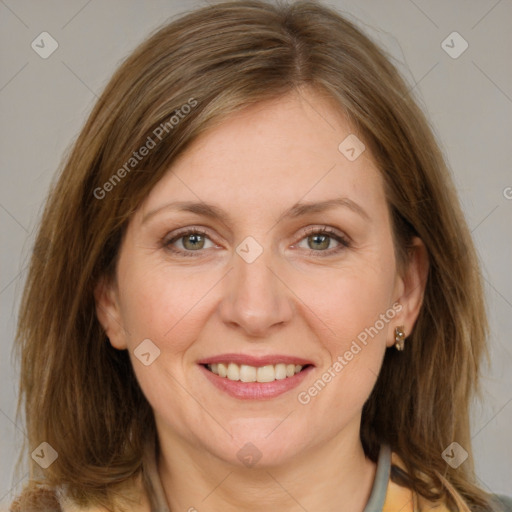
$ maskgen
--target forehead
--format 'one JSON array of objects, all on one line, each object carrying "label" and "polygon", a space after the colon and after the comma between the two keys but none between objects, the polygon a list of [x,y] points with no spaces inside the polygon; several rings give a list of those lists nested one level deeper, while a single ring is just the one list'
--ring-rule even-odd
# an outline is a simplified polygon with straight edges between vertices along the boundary
[{"label": "forehead", "polygon": [[335,104],[311,91],[292,92],[281,98],[252,105],[230,116],[220,124],[205,132],[174,162],[169,171],[156,185],[142,206],[142,215],[173,200],[217,203],[225,210],[244,211],[259,211],[271,209],[274,219],[279,215],[278,211],[301,200],[307,202],[346,197],[375,208],[385,205],[382,178],[368,150],[364,150],[355,160],[349,160],[338,146],[349,137],[357,137],[352,127]]}]

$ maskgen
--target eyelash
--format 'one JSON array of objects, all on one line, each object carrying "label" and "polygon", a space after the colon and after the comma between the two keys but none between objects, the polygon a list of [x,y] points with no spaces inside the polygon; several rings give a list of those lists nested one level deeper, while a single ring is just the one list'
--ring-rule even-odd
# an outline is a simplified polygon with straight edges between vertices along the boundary
[{"label": "eyelash", "polygon": [[[322,228],[314,227],[308,228],[299,242],[308,237],[318,234],[323,235],[327,235],[339,243],[339,246],[331,249],[317,251],[312,249],[309,250],[311,255],[315,257],[327,257],[339,252],[352,246],[349,239],[339,234],[334,230],[328,226],[323,226]],[[198,234],[210,238],[207,231],[201,228],[188,228],[183,231],[177,233],[173,238],[161,240],[163,247],[173,253],[187,257],[196,257],[201,256],[202,249],[195,251],[176,249],[172,247],[172,244],[180,239],[192,234]]]}]

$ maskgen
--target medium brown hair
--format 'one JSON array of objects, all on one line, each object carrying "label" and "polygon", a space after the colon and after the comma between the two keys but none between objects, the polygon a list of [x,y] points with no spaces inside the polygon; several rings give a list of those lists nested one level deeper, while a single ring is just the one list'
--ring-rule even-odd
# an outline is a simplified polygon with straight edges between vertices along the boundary
[{"label": "medium brown hair", "polygon": [[[141,473],[144,439],[155,434],[153,414],[136,380],[127,352],[112,348],[95,314],[94,288],[100,278],[113,275],[124,230],[133,213],[179,155],[203,132],[217,125],[230,114],[252,104],[276,98],[306,86],[334,101],[363,138],[383,175],[392,218],[398,262],[406,263],[411,237],[419,236],[427,248],[430,265],[421,311],[403,353],[388,348],[376,385],[362,412],[361,439],[366,454],[376,462],[380,443],[388,443],[406,464],[407,474],[394,469],[391,478],[430,499],[446,498],[452,506],[489,509],[489,496],[475,485],[468,412],[471,396],[477,391],[480,362],[485,350],[487,323],[477,257],[446,164],[425,117],[387,55],[350,22],[335,11],[316,2],[299,1],[290,5],[247,0],[221,3],[190,12],[159,29],[130,55],[115,73],[94,108],[61,169],[61,173],[47,200],[22,300],[16,341],[21,357],[20,404],[24,405],[30,449],[46,440],[58,453],[58,458],[44,473],[32,462],[31,487],[41,480],[50,487],[63,485],[79,503],[115,507],[114,488]],[[470,453],[468,461],[457,469],[450,468],[440,454],[454,439]],[[120,168],[164,126],[165,135],[139,164]],[[173,125],[169,120],[195,101],[195,105]]]}]

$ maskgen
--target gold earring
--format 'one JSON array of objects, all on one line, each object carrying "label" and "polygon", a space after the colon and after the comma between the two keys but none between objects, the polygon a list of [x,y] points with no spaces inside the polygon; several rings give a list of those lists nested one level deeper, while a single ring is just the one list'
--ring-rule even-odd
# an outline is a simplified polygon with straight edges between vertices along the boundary
[{"label": "gold earring", "polygon": [[405,335],[404,326],[400,326],[395,328],[395,348],[399,351],[403,351],[405,343]]}]

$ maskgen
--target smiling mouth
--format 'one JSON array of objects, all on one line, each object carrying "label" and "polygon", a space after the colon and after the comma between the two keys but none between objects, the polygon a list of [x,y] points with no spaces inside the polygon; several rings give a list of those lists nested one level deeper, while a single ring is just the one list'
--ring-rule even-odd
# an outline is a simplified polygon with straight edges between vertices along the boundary
[{"label": "smiling mouth", "polygon": [[246,383],[256,382],[261,383],[267,383],[279,380],[284,380],[293,377],[310,366],[310,364],[303,365],[287,364],[281,363],[274,365],[268,365],[257,367],[244,364],[240,365],[232,362],[228,363],[222,363],[204,364],[203,366],[211,372],[220,377],[233,381],[240,381]]}]

